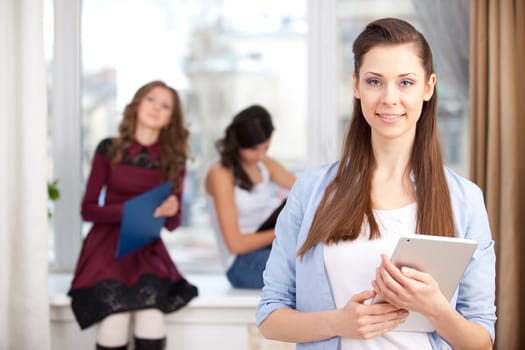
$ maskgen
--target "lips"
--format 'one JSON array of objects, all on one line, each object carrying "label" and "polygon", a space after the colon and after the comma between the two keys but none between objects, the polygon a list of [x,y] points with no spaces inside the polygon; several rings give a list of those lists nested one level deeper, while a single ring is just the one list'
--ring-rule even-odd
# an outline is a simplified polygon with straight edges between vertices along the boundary
[{"label": "lips", "polygon": [[391,122],[391,121],[395,121],[400,119],[404,117],[405,116],[404,112],[403,114],[385,113],[376,113],[377,116],[383,120]]}]

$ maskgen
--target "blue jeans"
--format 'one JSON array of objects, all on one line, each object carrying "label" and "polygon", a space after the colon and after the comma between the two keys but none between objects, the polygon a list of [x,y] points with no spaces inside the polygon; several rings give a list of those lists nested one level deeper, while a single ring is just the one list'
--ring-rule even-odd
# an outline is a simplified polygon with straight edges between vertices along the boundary
[{"label": "blue jeans", "polygon": [[262,275],[265,268],[270,253],[271,247],[262,248],[250,253],[237,255],[231,267],[227,270],[226,275],[229,281],[234,288],[255,289],[261,289],[263,286],[263,279]]}]

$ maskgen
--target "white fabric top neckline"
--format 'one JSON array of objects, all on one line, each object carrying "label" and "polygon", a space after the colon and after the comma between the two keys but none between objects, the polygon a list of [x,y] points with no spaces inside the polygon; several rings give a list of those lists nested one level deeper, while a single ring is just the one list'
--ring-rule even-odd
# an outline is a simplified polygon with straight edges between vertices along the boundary
[{"label": "white fabric top neckline", "polygon": [[[348,241],[324,246],[324,255],[326,271],[336,306],[341,309],[355,293],[373,289],[371,282],[375,277],[375,271],[380,262],[380,253],[391,255],[399,236],[415,234],[417,218],[417,206],[415,202],[401,208],[392,210],[373,210],[375,219],[378,224],[381,235],[379,239],[369,240],[369,230],[368,225],[364,225],[360,237],[354,241]],[[372,350],[395,349],[432,349],[426,333],[406,332],[390,332],[385,335],[366,340],[341,338],[340,350]]]}]

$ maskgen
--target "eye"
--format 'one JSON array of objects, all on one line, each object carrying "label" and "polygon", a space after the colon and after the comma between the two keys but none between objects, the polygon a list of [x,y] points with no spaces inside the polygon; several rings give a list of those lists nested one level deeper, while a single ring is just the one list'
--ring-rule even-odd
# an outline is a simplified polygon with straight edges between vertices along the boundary
[{"label": "eye", "polygon": [[408,87],[413,85],[415,83],[411,80],[403,80],[400,82],[400,86],[404,87]]},{"label": "eye", "polygon": [[382,83],[381,82],[379,79],[375,78],[370,78],[366,80],[366,83],[369,85],[374,86],[378,86]]},{"label": "eye", "polygon": [[161,105],[163,109],[167,110],[171,110],[171,106],[167,104],[163,104]]}]

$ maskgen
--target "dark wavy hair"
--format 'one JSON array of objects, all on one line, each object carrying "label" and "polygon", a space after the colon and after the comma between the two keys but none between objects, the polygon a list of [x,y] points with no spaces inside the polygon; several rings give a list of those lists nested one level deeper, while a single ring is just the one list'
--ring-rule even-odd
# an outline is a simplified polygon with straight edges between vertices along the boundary
[{"label": "dark wavy hair", "polygon": [[216,147],[220,155],[220,159],[223,166],[229,168],[233,171],[235,184],[246,190],[251,190],[254,184],[243,169],[240,163],[240,149],[252,148],[263,142],[267,141],[271,136],[274,129],[271,116],[267,110],[263,107],[258,105],[253,105],[244,109],[234,116],[233,120],[226,128],[224,137],[216,141]]},{"label": "dark wavy hair", "polygon": [[182,185],[182,180],[180,174],[184,167],[190,153],[188,144],[189,132],[185,126],[184,121],[184,117],[179,96],[176,90],[162,81],[155,80],[148,83],[139,88],[136,92],[131,101],[127,104],[123,113],[123,118],[119,125],[118,130],[119,134],[112,144],[110,152],[113,165],[123,161],[126,151],[132,144],[134,140],[137,121],[137,113],[139,105],[148,93],[155,87],[161,87],[167,90],[171,93],[173,100],[173,108],[169,124],[161,129],[159,139],[161,150],[160,165],[163,179],[173,181],[175,190],[179,190]]},{"label": "dark wavy hair", "polygon": [[[370,230],[370,239],[380,237],[380,231],[372,213],[371,187],[372,176],[376,166],[371,143],[371,129],[364,117],[359,100],[354,97],[352,120],[346,135],[339,167],[336,176],[328,186],[315,214],[309,234],[298,254],[302,256],[312,247],[321,242],[334,243],[344,240],[353,240],[358,237],[366,217]],[[410,165],[415,178],[417,206],[417,232],[431,235],[454,236],[454,224],[449,191],[445,176],[437,129],[437,94],[435,90],[429,101],[424,101],[420,118],[417,123],[415,138],[411,153]],[[365,54],[375,47],[381,45],[394,45],[413,43],[425,71],[425,79],[429,79],[434,72],[432,53],[429,45],[423,35],[407,22],[396,18],[385,18],[370,22],[353,43],[354,63],[354,70],[357,80]]]}]

